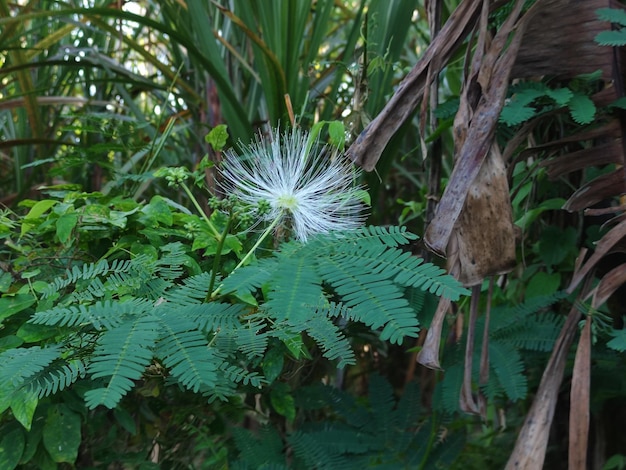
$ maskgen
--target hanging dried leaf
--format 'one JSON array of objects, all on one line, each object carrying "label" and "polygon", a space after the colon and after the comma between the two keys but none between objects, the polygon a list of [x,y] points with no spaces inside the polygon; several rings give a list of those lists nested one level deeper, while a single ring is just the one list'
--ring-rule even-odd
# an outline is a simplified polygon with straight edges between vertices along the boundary
[{"label": "hanging dried leaf", "polygon": [[461,410],[467,413],[476,414],[480,413],[479,406],[472,393],[472,386],[473,354],[476,322],[478,314],[480,291],[480,286],[474,286],[472,289],[469,324],[467,333],[465,355],[463,381],[460,396],[460,400],[459,405]]},{"label": "hanging dried leaf", "polygon": [[603,236],[597,244],[596,249],[590,258],[581,266],[580,270],[576,270],[567,290],[569,293],[573,292],[580,283],[585,277],[609,251],[623,239],[626,235],[626,221],[622,221]]},{"label": "hanging dried leaf", "polygon": [[426,50],[424,54],[400,85],[391,99],[379,114],[373,119],[347,151],[347,155],[357,164],[362,166],[366,171],[372,171],[389,141],[399,128],[410,116],[420,103],[425,87],[429,85],[427,82],[428,70],[435,61],[443,67],[461,44],[474,26],[481,5],[483,0],[465,0],[457,8],[448,19],[438,35],[434,39]]},{"label": "hanging dried leaf", "polygon": [[516,261],[515,244],[515,235],[506,169],[497,148],[493,145],[474,183],[470,186],[464,208],[454,229],[453,236],[456,241],[454,254],[448,249],[449,263],[458,262],[459,281],[466,286],[472,286],[481,283],[483,279],[493,275],[508,273],[514,266]]},{"label": "hanging dried leaf", "polygon": [[[519,19],[524,2],[517,1],[511,14],[503,24],[491,42],[487,51],[482,58],[480,67],[477,77],[473,77],[480,86],[482,93],[475,109],[464,99],[459,109],[464,117],[455,119],[455,139],[461,139],[460,149],[447,187],[440,202],[434,219],[428,227],[424,236],[424,243],[433,251],[445,256],[448,244],[454,228],[462,213],[471,188],[479,186],[476,182],[484,161],[490,152],[498,119],[506,95],[511,70],[527,24],[537,11],[541,2],[539,1]],[[498,194],[501,199],[500,206],[510,204],[508,190],[504,198]],[[475,89],[475,84],[470,82],[465,84],[465,89]],[[486,45],[488,40],[484,39],[478,42]],[[490,177],[487,171],[483,178]],[[485,226],[486,231],[492,229]]]},{"label": "hanging dried leaf", "polygon": [[592,317],[587,316],[578,344],[575,358],[570,395],[569,439],[568,469],[573,470],[585,470],[587,466],[588,439],[590,415],[590,375],[591,331]]},{"label": "hanging dried leaf", "polygon": [[626,264],[621,264],[614,268],[602,277],[602,279],[598,285],[594,290],[592,305],[595,309],[604,304],[613,294],[618,289],[626,283]]},{"label": "hanging dried leaf", "polygon": [[441,369],[439,358],[440,343],[444,320],[447,312],[450,306],[450,300],[441,296],[438,306],[428,330],[427,335],[422,348],[418,354],[416,359],[419,364],[432,369]]},{"label": "hanging dried leaf", "polygon": [[551,424],[553,419],[559,392],[570,347],[577,329],[580,312],[573,306],[568,316],[550,357],[531,407],[526,417],[517,439],[514,449],[504,470],[539,470],[543,468]]},{"label": "hanging dried leaf", "polygon": [[613,172],[602,175],[582,186],[575,191],[562,208],[572,212],[582,210],[606,199],[611,198],[624,193],[626,189],[625,181],[626,175],[622,166]]}]

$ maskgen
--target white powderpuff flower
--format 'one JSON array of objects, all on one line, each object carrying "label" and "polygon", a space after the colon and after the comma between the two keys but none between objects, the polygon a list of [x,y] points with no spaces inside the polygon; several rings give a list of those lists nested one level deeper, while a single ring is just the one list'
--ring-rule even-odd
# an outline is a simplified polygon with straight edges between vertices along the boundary
[{"label": "white powderpuff flower", "polygon": [[294,129],[281,135],[278,129],[271,134],[269,141],[259,135],[251,145],[242,147],[242,157],[232,151],[225,152],[221,186],[224,191],[253,206],[258,206],[260,201],[267,201],[271,209],[262,216],[261,222],[276,222],[287,225],[299,241],[306,242],[313,234],[355,229],[363,224],[365,217],[365,206],[363,202],[363,189],[353,183],[359,172],[342,154],[332,159],[327,147],[313,141],[308,133],[299,129]]}]

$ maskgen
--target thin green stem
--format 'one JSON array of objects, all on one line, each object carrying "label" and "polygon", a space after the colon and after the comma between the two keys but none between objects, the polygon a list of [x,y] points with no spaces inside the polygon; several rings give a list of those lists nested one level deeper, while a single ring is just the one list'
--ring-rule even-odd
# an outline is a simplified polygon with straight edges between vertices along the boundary
[{"label": "thin green stem", "polygon": [[[214,257],[210,281],[208,291],[208,293],[211,293],[215,284],[216,275],[218,270],[222,252],[227,237],[233,222],[235,213],[231,212],[228,219],[224,230],[219,240],[216,248],[216,252]],[[206,301],[210,300],[210,294],[207,295]]]},{"label": "thin green stem", "polygon": [[[266,229],[262,234],[257,241],[244,257],[240,261],[231,273],[234,272],[244,264],[252,255],[265,239],[274,229],[278,224],[282,218],[282,215],[279,215]],[[211,293],[210,297],[211,299],[215,298],[220,291],[223,284],[219,285],[215,291]]]},{"label": "thin green stem", "polygon": [[200,206],[197,200],[193,195],[189,187],[184,183],[179,183],[189,198],[200,215],[204,220],[215,237],[219,240],[223,236],[215,227],[206,214]]}]

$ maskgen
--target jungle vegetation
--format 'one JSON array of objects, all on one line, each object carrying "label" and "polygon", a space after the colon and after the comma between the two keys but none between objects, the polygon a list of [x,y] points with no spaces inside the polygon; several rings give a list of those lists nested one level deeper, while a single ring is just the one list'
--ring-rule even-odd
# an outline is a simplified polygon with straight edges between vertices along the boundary
[{"label": "jungle vegetation", "polygon": [[[626,379],[625,143],[624,67],[626,14],[621,2],[605,0],[220,0],[100,1],[0,0],[0,467],[4,469],[303,469],[396,468],[418,469],[626,469]],[[286,228],[268,221],[269,206],[230,197],[228,160],[258,161],[265,139],[298,141],[301,132],[316,162],[347,157],[356,185],[345,192],[366,207],[367,221],[356,229],[310,235],[298,225],[298,213],[283,217]]]}]

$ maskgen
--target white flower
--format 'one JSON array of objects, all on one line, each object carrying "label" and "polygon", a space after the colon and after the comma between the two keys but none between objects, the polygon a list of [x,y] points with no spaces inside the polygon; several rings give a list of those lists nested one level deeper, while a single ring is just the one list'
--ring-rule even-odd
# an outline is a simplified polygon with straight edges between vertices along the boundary
[{"label": "white flower", "polygon": [[353,184],[358,172],[342,154],[332,159],[327,148],[319,145],[311,139],[308,133],[298,129],[280,135],[278,129],[272,133],[270,143],[260,136],[249,146],[243,148],[243,157],[231,151],[225,152],[222,187],[227,194],[232,194],[245,203],[255,206],[261,201],[267,201],[272,209],[262,216],[262,221],[271,222],[278,220],[292,229],[297,239],[304,242],[313,234],[354,229],[363,224],[365,206],[362,201],[363,189]]}]

